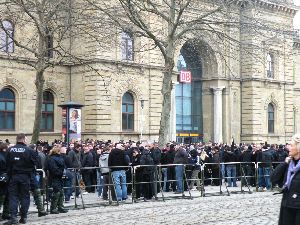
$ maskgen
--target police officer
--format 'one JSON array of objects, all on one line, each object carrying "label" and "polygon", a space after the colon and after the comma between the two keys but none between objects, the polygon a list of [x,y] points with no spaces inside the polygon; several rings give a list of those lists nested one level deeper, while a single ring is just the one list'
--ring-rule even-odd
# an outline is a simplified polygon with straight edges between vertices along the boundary
[{"label": "police officer", "polygon": [[6,151],[8,147],[6,143],[0,143],[0,210],[3,205],[3,211],[1,219],[4,220],[10,219],[9,212],[7,188],[7,176],[6,157]]},{"label": "police officer", "polygon": [[26,146],[27,139],[24,133],[19,133],[16,138],[17,144],[9,149],[7,155],[7,166],[9,178],[8,190],[9,194],[9,207],[11,218],[5,225],[18,224],[17,216],[18,208],[18,203],[19,201],[21,206],[20,211],[21,217],[19,223],[25,224],[27,221],[27,215],[30,203],[30,180],[33,169],[34,170],[36,163],[36,155],[32,149]]}]

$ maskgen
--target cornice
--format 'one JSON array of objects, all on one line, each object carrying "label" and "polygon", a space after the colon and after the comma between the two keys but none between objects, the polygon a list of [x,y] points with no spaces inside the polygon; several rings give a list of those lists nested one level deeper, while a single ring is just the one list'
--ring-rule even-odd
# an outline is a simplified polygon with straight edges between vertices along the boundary
[{"label": "cornice", "polygon": [[300,8],[291,3],[282,3],[270,1],[264,0],[252,0],[252,1],[255,5],[260,7],[261,8],[272,10],[275,10],[279,12],[291,15],[295,15],[299,9]]}]

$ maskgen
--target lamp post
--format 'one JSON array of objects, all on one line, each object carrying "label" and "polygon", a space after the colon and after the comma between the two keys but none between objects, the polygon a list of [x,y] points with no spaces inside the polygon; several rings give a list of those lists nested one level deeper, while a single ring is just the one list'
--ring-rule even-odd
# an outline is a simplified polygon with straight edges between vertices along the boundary
[{"label": "lamp post", "polygon": [[143,137],[142,139],[143,133],[143,116],[144,118],[143,114],[144,104],[145,100],[141,99],[140,102],[141,100],[141,120],[140,118],[141,124],[141,128],[140,141],[142,141]]}]

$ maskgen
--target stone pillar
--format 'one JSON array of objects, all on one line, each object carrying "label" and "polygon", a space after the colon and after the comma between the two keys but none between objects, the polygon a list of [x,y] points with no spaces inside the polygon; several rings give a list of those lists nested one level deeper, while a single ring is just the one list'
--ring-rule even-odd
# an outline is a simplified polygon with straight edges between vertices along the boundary
[{"label": "stone pillar", "polygon": [[222,90],[226,87],[210,87],[213,89],[214,97],[214,109],[213,107],[214,113],[214,142],[218,143],[222,143],[223,142],[222,125],[222,114],[223,110],[222,105]]},{"label": "stone pillar", "polygon": [[171,94],[171,104],[170,121],[169,138],[170,141],[176,141],[176,95],[175,90],[176,92],[176,84],[177,86],[178,82],[172,82],[173,86]]}]

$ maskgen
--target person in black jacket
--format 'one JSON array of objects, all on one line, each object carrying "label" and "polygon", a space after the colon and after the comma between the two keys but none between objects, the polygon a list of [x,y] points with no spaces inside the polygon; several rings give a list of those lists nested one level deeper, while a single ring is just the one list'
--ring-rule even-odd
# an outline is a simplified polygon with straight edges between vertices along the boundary
[{"label": "person in black jacket", "polygon": [[283,195],[281,205],[279,220],[279,225],[300,225],[300,191],[299,193],[300,183],[300,134],[297,134],[292,137],[292,141],[289,147],[289,157],[286,158],[284,163],[278,165],[273,172],[271,176],[272,182],[279,183],[283,183],[283,189],[282,191]]},{"label": "person in black jacket", "polygon": [[86,189],[85,188],[86,192],[84,194],[88,193],[95,192],[95,188],[93,186],[92,188],[92,183],[94,172],[93,174],[93,169],[85,169],[85,167],[94,167],[94,158],[91,152],[90,151],[89,145],[85,144],[84,146],[83,144],[84,153],[83,157],[82,164],[83,169],[81,170],[82,172],[83,181],[84,181]]},{"label": "person in black jacket", "polygon": [[60,154],[61,156],[64,160],[66,168],[65,172],[64,181],[64,192],[65,202],[68,203],[72,194],[72,188],[73,174],[70,170],[69,168],[71,168],[71,163],[69,157],[67,157],[66,152],[67,152],[67,148],[65,144],[64,144],[60,146]]},{"label": "person in black jacket", "polygon": [[10,218],[9,213],[8,196],[7,181],[7,175],[6,156],[6,151],[8,147],[6,143],[0,143],[0,186],[0,210],[3,205],[2,218],[4,220],[8,219]]},{"label": "person in black jacket", "polygon": [[125,170],[129,169],[128,168],[129,162],[129,158],[126,154],[122,145],[120,143],[116,145],[115,149],[112,150],[109,155],[108,162],[108,166],[111,167],[113,182],[115,186],[117,198],[118,201],[126,200],[127,198],[126,174]]},{"label": "person in black jacket", "polygon": [[32,172],[35,168],[37,161],[36,155],[32,149],[26,146],[27,139],[25,135],[22,133],[17,135],[16,139],[17,143],[16,145],[8,149],[7,158],[7,167],[9,179],[8,189],[9,195],[9,207],[11,216],[11,220],[5,223],[6,225],[18,223],[17,219],[18,207],[20,202],[21,206],[20,211],[21,219],[18,221],[23,224],[27,222],[27,215],[30,203],[30,181]]},{"label": "person in black jacket", "polygon": [[149,150],[150,149],[145,148],[142,152],[142,154],[140,158],[140,165],[145,166],[143,167],[142,168],[142,179],[143,183],[142,186],[142,190],[144,198],[144,201],[146,201],[152,198],[155,193],[154,192],[153,184],[154,180],[154,171],[155,173],[154,161]]},{"label": "person in black jacket", "polygon": [[253,162],[252,164],[253,156],[253,149],[251,145],[247,146],[244,146],[244,150],[242,152],[240,161],[242,162],[241,167],[242,165],[242,185],[248,185],[255,186],[255,182],[254,178],[255,170]]},{"label": "person in black jacket", "polygon": [[232,164],[237,161],[236,156],[233,151],[228,147],[230,146],[226,146],[225,149],[224,158],[224,162],[230,164],[226,164],[226,169],[227,177],[228,187],[237,187],[236,180],[237,173],[236,172],[236,164]]},{"label": "person in black jacket", "polygon": [[64,171],[66,167],[65,164],[64,159],[60,154],[60,147],[58,146],[54,146],[50,153],[47,164],[47,168],[49,172],[49,183],[50,183],[53,190],[53,192],[51,201],[50,214],[66,213],[68,211],[64,208],[63,204],[64,198],[63,185],[63,181]]},{"label": "person in black jacket", "polygon": [[[166,192],[170,192],[169,191],[170,182],[171,184],[172,191],[176,191],[176,182],[174,180],[176,179],[175,172],[175,166],[168,166],[167,169],[167,173],[168,181],[166,185]],[[171,144],[169,149],[166,153],[165,158],[167,164],[172,164],[174,163],[175,153],[176,155],[175,146],[174,144]],[[174,181],[169,181],[172,180]]]}]

